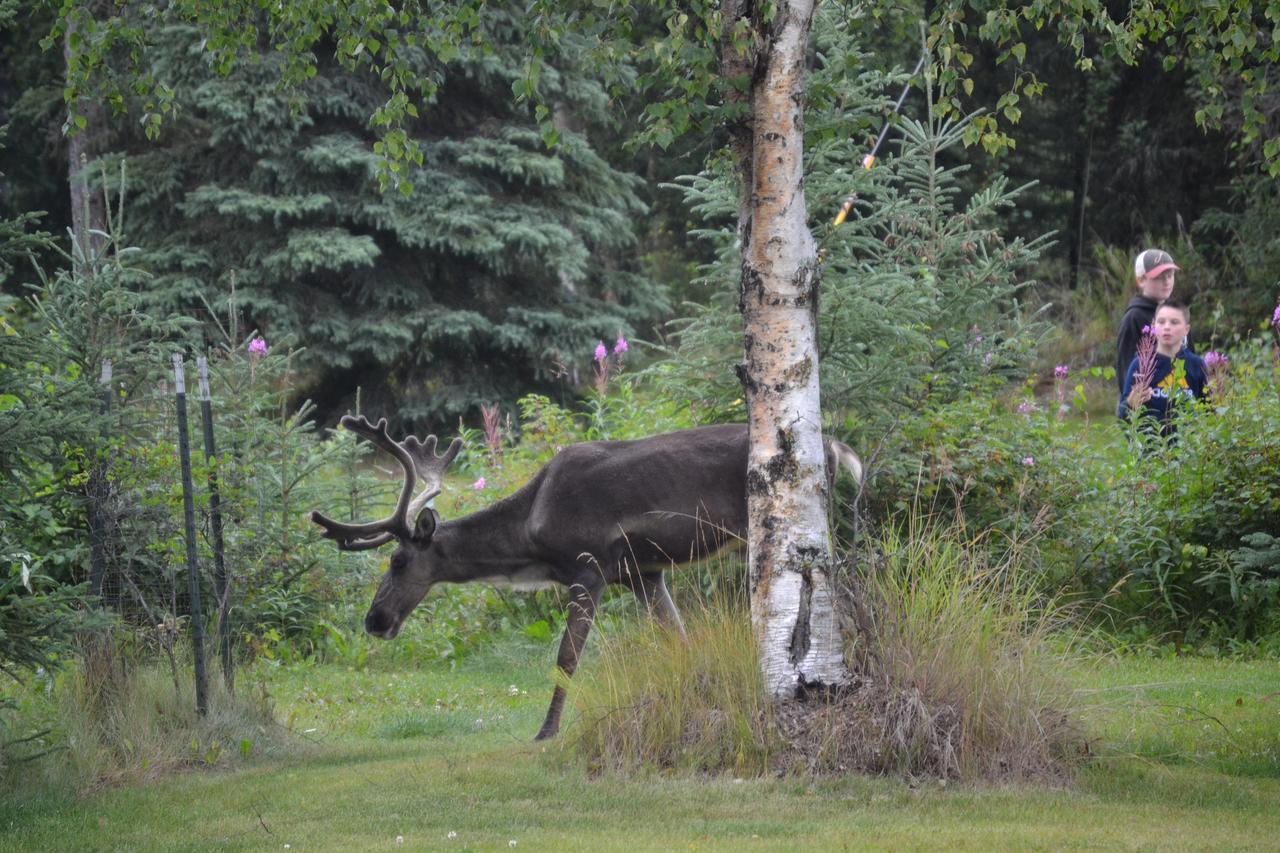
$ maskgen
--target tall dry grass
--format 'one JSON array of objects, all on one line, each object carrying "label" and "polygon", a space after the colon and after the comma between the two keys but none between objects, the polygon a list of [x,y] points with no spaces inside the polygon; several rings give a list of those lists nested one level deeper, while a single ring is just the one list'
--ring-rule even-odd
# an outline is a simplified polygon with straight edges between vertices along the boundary
[{"label": "tall dry grass", "polygon": [[976,780],[1065,781],[1084,752],[1072,709],[1072,692],[1058,676],[1060,633],[1067,625],[1062,608],[1040,596],[1014,552],[994,560],[986,543],[965,538],[962,530],[915,521],[904,530],[885,529],[864,564],[859,585],[864,617],[849,619],[848,658],[856,675],[854,686],[833,696],[776,703],[765,695],[744,597],[693,608],[686,645],[674,632],[647,622],[624,624],[595,638],[595,659],[572,684],[577,715],[564,734],[567,753],[583,757],[593,772],[680,771],[735,774],[863,772]]},{"label": "tall dry grass", "polygon": [[1015,548],[996,558],[985,540],[967,538],[962,528],[927,523],[914,517],[904,529],[888,528],[881,531],[873,559],[862,573],[871,636],[858,636],[851,651],[865,677],[884,690],[886,701],[882,749],[884,770],[983,779],[1065,777],[1082,753],[1084,742],[1075,721],[1073,693],[1061,676],[1062,636],[1072,630],[1067,610],[1054,598],[1042,595]]},{"label": "tall dry grass", "polygon": [[47,691],[31,696],[21,712],[50,732],[45,739],[47,753],[37,761],[12,763],[0,775],[0,786],[12,788],[28,785],[83,792],[116,785],[151,781],[179,771],[207,767],[222,767],[276,750],[287,738],[287,732],[274,721],[272,704],[263,689],[244,682],[235,695],[228,694],[216,674],[210,673],[207,714],[196,714],[192,673],[160,661],[140,662],[104,640],[85,652],[80,659],[50,682]]},{"label": "tall dry grass", "polygon": [[732,772],[738,775],[758,775],[766,771],[778,746],[768,727],[768,705],[746,608],[731,607],[685,609],[687,643],[674,631],[652,621],[624,623],[595,637],[595,664],[580,672],[571,687],[578,716],[564,734],[569,752],[585,755],[592,771],[627,772],[670,769],[697,772]]}]

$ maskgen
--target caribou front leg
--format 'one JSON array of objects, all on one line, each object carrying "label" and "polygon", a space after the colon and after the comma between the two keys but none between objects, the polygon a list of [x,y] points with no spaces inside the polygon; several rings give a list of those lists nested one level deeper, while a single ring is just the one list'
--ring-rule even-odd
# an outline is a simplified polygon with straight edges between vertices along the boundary
[{"label": "caribou front leg", "polygon": [[[561,642],[556,665],[568,678],[573,676],[593,622],[595,611],[604,583],[596,577],[589,580],[576,582],[569,587],[570,599],[567,615],[567,626]],[[555,736],[559,730],[561,716],[567,692],[562,684],[556,684],[550,705],[544,722],[534,740],[543,740]]]}]

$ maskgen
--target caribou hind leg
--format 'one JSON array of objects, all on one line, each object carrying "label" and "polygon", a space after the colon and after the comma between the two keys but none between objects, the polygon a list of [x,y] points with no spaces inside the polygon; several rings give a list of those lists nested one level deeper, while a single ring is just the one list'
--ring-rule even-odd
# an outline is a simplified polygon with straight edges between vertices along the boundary
[{"label": "caribou hind leg", "polygon": [[[576,582],[570,586],[570,600],[567,611],[567,626],[561,642],[556,666],[568,677],[572,677],[592,626],[595,612],[604,583],[596,576]],[[559,731],[561,715],[566,696],[566,688],[558,683],[554,689],[550,705],[545,720],[534,740],[544,740],[555,736]]]},{"label": "caribou hind leg", "polygon": [[644,604],[649,614],[654,618],[677,632],[682,640],[687,642],[687,636],[682,618],[665,584],[665,574],[661,571],[639,573],[633,586],[633,591]]}]

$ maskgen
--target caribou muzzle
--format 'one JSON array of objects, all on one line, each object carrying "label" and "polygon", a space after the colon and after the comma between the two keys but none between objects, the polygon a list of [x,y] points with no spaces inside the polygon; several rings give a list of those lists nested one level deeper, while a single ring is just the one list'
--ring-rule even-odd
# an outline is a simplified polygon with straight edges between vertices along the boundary
[{"label": "caribou muzzle", "polygon": [[371,635],[386,640],[394,639],[398,634],[403,621],[386,609],[370,609],[365,618],[364,623],[365,631]]}]

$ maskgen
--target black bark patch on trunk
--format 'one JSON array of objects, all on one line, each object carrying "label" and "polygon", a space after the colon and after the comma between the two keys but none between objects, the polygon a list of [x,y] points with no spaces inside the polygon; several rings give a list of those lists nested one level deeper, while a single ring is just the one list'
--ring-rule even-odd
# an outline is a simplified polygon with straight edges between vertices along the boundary
[{"label": "black bark patch on trunk", "polygon": [[[744,264],[740,294],[739,308],[741,313],[745,313],[753,300],[756,306],[763,304],[766,290],[762,276],[758,270]],[[745,252],[747,248],[745,242],[741,250]]]},{"label": "black bark patch on trunk", "polygon": [[780,481],[795,482],[798,466],[795,456],[795,444],[793,435],[790,429],[778,429],[777,435],[778,451],[768,462],[765,467],[765,473],[770,483],[776,483]]},{"label": "black bark patch on trunk", "polygon": [[813,588],[811,569],[807,563],[800,570],[802,582],[797,617],[790,640],[789,651],[790,660],[793,665],[797,665],[807,656],[810,646],[811,603]]}]

